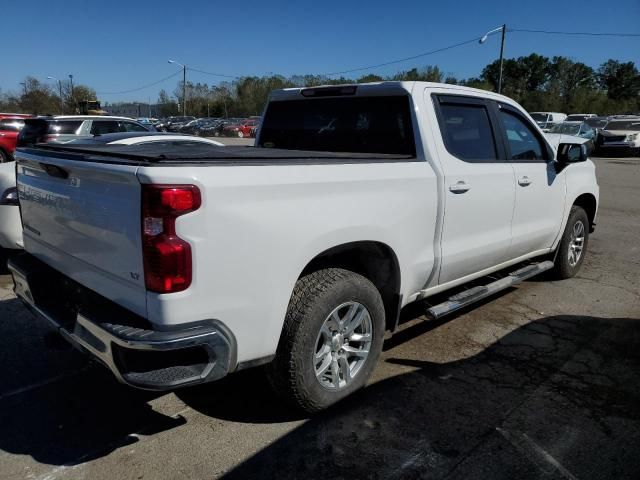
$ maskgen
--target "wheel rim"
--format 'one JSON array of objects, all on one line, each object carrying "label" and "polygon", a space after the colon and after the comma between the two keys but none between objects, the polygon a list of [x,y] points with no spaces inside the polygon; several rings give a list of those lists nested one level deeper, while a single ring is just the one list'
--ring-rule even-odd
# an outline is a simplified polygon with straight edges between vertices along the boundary
[{"label": "wheel rim", "polygon": [[364,305],[357,302],[351,301],[342,304],[333,310],[324,321],[316,340],[313,361],[316,377],[320,384],[325,388],[332,390],[339,390],[347,387],[360,372],[368,357],[373,338],[373,326],[370,314]]},{"label": "wheel rim", "polygon": [[585,227],[582,221],[578,220],[574,225],[571,234],[568,251],[568,261],[571,267],[575,267],[578,263],[581,257],[584,247],[585,231]]}]

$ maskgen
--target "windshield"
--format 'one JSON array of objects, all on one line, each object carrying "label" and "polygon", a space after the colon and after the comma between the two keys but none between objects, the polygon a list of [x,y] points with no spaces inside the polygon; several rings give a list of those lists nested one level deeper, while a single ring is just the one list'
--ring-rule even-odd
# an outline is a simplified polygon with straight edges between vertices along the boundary
[{"label": "windshield", "polygon": [[531,113],[530,116],[537,122],[546,122],[547,120],[547,114],[539,113]]},{"label": "windshield", "polygon": [[311,99],[273,102],[269,104],[263,123],[259,146],[273,148],[360,153],[402,154],[415,156],[415,146],[411,121],[409,101],[408,96],[390,96],[388,97],[363,97]]},{"label": "windshield", "polygon": [[569,115],[566,119],[566,121],[582,121],[586,119],[587,117],[586,115],[582,114],[571,114],[573,115]]},{"label": "windshield", "polygon": [[607,124],[605,130],[623,130],[640,131],[640,119],[636,120],[630,121],[612,121]]},{"label": "windshield", "polygon": [[549,131],[549,133],[553,133],[571,135],[578,135],[580,130],[580,124],[559,124],[553,126]]}]

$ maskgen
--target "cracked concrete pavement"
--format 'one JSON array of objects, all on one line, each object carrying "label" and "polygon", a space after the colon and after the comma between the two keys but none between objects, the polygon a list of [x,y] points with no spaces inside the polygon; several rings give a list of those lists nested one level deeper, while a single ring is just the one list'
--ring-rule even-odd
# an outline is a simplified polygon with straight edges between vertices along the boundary
[{"label": "cracked concrete pavement", "polygon": [[0,276],[0,475],[1,479],[219,478],[290,478],[611,479],[636,479],[640,474],[640,213],[640,161],[636,159],[596,159],[602,200],[597,224],[582,271],[577,278],[560,282],[537,278],[439,323],[424,322],[420,304],[405,309],[401,331],[386,341],[383,356],[367,389],[312,419],[289,411],[269,390],[259,370],[243,372],[211,385],[165,394],[134,391],[115,382],[108,372],[66,345],[48,326],[32,317],[12,295],[8,276]]}]

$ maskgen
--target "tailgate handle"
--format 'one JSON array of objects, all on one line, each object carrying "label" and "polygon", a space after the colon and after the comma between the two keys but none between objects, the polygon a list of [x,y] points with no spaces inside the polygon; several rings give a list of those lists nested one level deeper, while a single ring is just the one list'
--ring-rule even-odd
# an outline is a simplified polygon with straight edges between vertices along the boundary
[{"label": "tailgate handle", "polygon": [[69,176],[69,172],[66,170],[56,165],[49,164],[45,163],[40,163],[40,166],[51,176],[58,178],[67,179]]}]

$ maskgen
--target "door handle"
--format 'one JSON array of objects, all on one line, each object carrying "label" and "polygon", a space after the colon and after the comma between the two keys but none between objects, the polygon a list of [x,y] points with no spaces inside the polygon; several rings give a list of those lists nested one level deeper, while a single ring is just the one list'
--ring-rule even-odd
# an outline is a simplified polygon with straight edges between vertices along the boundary
[{"label": "door handle", "polygon": [[518,180],[518,184],[521,186],[527,186],[531,184],[533,182],[526,176],[524,176]]},{"label": "door handle", "polygon": [[459,181],[455,184],[450,185],[449,190],[453,193],[459,194],[460,193],[464,193],[470,190],[471,186],[465,182],[463,181]]}]

